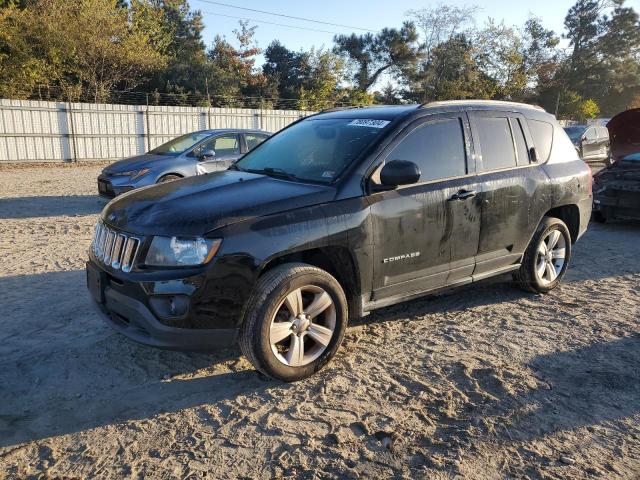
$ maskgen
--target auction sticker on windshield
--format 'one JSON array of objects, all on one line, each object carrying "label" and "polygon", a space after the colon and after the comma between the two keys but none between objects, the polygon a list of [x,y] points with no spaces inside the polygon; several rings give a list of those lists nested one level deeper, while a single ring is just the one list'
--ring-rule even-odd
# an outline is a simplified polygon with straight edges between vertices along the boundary
[{"label": "auction sticker on windshield", "polygon": [[379,129],[383,128],[391,122],[386,120],[370,119],[355,119],[350,122],[347,126],[357,126],[362,127],[379,128]]}]

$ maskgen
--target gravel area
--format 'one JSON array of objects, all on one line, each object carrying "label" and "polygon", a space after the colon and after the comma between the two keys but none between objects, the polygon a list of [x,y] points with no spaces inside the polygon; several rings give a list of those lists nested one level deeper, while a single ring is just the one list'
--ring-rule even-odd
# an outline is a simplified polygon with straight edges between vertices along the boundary
[{"label": "gravel area", "polygon": [[263,379],[236,350],[202,353],[169,352],[140,346],[110,330],[93,311],[85,287],[84,263],[94,224],[105,202],[95,195],[98,166],[81,165],[70,167],[1,168],[0,177],[0,478],[373,478],[638,478],[640,471],[640,224],[620,222],[593,226],[576,246],[565,284],[547,296],[522,293],[503,278],[380,310],[351,325],[337,358],[318,375],[294,385]]}]

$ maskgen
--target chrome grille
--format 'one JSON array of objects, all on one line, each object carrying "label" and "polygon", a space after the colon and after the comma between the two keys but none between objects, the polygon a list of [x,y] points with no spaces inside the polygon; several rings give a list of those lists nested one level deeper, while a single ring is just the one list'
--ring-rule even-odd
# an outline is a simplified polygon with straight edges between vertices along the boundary
[{"label": "chrome grille", "polygon": [[96,225],[93,241],[91,247],[95,256],[101,263],[114,269],[129,272],[133,266],[141,243],[140,239],[117,231],[105,225],[101,220]]}]

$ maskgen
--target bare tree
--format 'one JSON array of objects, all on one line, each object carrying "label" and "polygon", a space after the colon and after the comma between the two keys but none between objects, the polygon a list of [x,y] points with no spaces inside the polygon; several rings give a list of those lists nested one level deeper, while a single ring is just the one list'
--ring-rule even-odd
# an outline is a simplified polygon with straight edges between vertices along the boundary
[{"label": "bare tree", "polygon": [[460,7],[438,4],[436,6],[410,10],[405,14],[411,18],[422,33],[425,58],[430,59],[434,49],[459,34],[464,33],[473,28],[475,24],[475,16],[481,9],[477,6],[468,6]]}]

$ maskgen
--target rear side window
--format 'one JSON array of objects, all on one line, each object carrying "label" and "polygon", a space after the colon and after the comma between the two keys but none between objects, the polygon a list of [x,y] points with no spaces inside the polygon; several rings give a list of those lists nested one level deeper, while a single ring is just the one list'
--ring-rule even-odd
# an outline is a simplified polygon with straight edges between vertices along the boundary
[{"label": "rear side window", "polygon": [[534,143],[539,161],[544,162],[548,159],[551,151],[553,136],[553,125],[547,122],[529,119],[528,120],[528,124]]},{"label": "rear side window", "polygon": [[465,146],[461,121],[458,117],[425,124],[415,129],[398,144],[387,157],[387,161],[396,160],[408,160],[419,166],[421,173],[421,181],[435,180],[466,175],[466,161]]},{"label": "rear side window", "polygon": [[267,136],[266,135],[254,134],[245,134],[245,138],[247,146],[248,151],[250,151],[256,147],[265,140],[266,140]]},{"label": "rear side window", "polygon": [[500,117],[478,116],[476,122],[478,127],[482,154],[482,166],[484,171],[507,168],[516,166],[516,157],[508,118],[504,117]]},{"label": "rear side window", "polygon": [[515,141],[517,157],[517,166],[527,165],[530,163],[529,154],[521,124],[519,119],[515,118],[511,118],[510,120],[514,139]]}]

